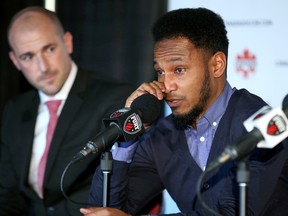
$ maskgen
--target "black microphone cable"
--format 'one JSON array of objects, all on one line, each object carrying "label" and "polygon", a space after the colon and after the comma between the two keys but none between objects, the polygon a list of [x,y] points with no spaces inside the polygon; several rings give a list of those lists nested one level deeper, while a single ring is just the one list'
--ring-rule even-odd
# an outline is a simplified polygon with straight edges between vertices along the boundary
[{"label": "black microphone cable", "polygon": [[87,207],[91,207],[92,206],[88,203],[84,203],[75,201],[70,198],[66,193],[63,186],[64,184],[63,185],[64,181],[64,178],[68,169],[69,169],[72,164],[74,164],[73,161],[70,161],[65,168],[61,176],[60,186],[61,190],[62,193],[65,198],[69,201],[77,205],[79,205]]}]

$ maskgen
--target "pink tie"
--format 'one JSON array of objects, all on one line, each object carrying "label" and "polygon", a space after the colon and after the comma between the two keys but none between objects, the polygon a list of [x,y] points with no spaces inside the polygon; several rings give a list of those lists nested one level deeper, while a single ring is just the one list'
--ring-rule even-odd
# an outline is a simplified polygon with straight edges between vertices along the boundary
[{"label": "pink tie", "polygon": [[46,104],[48,108],[49,112],[49,116],[50,116],[47,130],[46,139],[46,145],[45,150],[41,158],[40,163],[38,169],[38,184],[40,191],[41,195],[43,195],[43,186],[44,176],[47,159],[50,146],[51,142],[54,132],[57,122],[58,118],[57,113],[58,108],[61,103],[61,100],[54,100],[50,101],[47,101]]}]

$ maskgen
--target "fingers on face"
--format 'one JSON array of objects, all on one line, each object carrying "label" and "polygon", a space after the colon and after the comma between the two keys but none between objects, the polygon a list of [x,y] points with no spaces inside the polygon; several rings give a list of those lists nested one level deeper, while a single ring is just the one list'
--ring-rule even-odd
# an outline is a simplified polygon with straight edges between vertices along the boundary
[{"label": "fingers on face", "polygon": [[146,82],[139,86],[139,88],[134,91],[127,99],[126,102],[125,107],[130,107],[133,101],[138,97],[144,94],[148,94],[147,93],[151,94],[155,96],[160,100],[164,99],[163,98],[163,92],[165,92],[165,89],[164,84],[157,81],[152,81],[154,82]]},{"label": "fingers on face", "polygon": [[145,93],[149,93],[155,96],[160,100],[164,99],[163,98],[163,92],[165,92],[165,89],[164,84],[157,81],[154,81],[149,83],[144,83],[135,91],[140,90],[141,94],[141,95]]}]

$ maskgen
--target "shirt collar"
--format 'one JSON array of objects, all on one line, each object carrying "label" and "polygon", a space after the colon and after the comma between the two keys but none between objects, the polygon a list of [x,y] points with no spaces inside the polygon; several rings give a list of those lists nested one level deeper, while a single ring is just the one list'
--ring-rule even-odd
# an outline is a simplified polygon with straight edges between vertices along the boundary
[{"label": "shirt collar", "polygon": [[46,95],[44,92],[40,91],[38,91],[39,93],[41,104],[43,104],[48,101],[51,100],[66,100],[66,98],[67,98],[71,88],[72,88],[72,86],[76,77],[78,68],[74,61],[72,61],[71,71],[70,72],[68,77],[60,91],[55,95],[51,97],[51,96]]},{"label": "shirt collar", "polygon": [[205,119],[209,122],[210,125],[215,124],[215,123],[218,124],[228,105],[230,98],[234,91],[231,87],[227,80],[226,83],[222,92],[218,98],[216,100],[209,108],[205,114],[197,121],[197,124],[201,122]]}]

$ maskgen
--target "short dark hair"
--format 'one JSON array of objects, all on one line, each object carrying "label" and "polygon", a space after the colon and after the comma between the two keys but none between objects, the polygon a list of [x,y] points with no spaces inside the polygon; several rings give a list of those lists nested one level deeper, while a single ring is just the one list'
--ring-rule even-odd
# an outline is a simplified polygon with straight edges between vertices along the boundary
[{"label": "short dark hair", "polygon": [[167,13],[158,19],[154,25],[152,29],[153,36],[155,43],[165,39],[169,39],[173,38],[184,37],[194,44],[196,48],[200,48],[210,52],[214,54],[219,51],[222,51],[228,58],[228,49],[229,41],[228,41],[226,28],[223,19],[219,15],[208,9],[204,8],[184,8],[171,11]]}]

